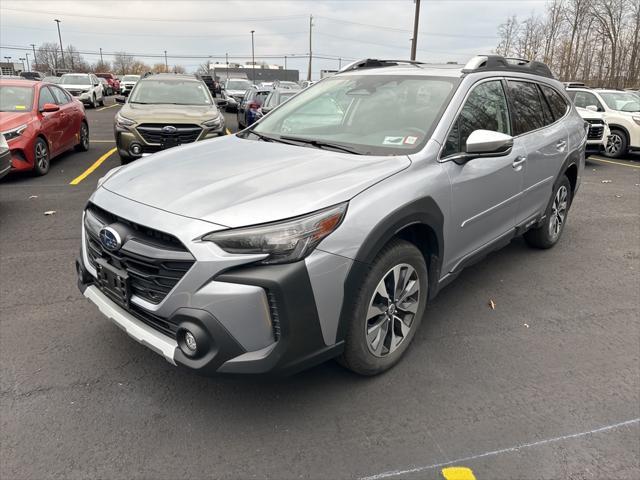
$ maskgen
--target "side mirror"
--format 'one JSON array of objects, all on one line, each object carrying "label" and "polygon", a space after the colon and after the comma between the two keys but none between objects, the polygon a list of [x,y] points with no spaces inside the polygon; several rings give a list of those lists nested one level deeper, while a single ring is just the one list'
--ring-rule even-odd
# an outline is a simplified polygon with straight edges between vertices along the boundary
[{"label": "side mirror", "polygon": [[262,107],[261,110],[262,114],[265,115],[271,111],[271,107]]},{"label": "side mirror", "polygon": [[122,96],[116,96],[115,99],[116,103],[124,104],[126,102],[126,98]]},{"label": "side mirror", "polygon": [[588,110],[596,112],[598,112],[598,107],[595,105],[587,105],[585,108]]},{"label": "side mirror", "polygon": [[41,112],[48,113],[56,112],[60,110],[60,107],[56,104],[49,103],[45,103],[41,109],[40,110]]},{"label": "side mirror", "polygon": [[511,151],[513,146],[513,137],[502,133],[488,130],[475,130],[469,136],[466,143],[466,153],[460,156],[456,161],[458,163],[464,163],[475,158],[486,157],[492,157],[508,155]]}]

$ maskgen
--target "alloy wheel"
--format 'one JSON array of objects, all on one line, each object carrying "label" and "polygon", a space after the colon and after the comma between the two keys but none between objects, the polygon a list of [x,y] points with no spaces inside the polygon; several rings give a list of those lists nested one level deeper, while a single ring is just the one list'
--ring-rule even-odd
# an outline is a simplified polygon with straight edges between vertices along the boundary
[{"label": "alloy wheel", "polygon": [[610,155],[617,155],[622,147],[622,139],[620,135],[614,132],[610,137],[605,148],[606,152]]},{"label": "alloy wheel", "polygon": [[82,146],[85,150],[89,148],[89,139],[88,128],[86,124],[82,123],[80,131],[80,139]]},{"label": "alloy wheel", "polygon": [[419,306],[420,294],[420,282],[417,271],[409,264],[404,263],[395,266],[385,274],[378,284],[369,304],[365,326],[365,336],[368,349],[375,357],[384,357],[394,352],[408,336]]},{"label": "alloy wheel", "polygon": [[41,171],[46,171],[48,168],[49,161],[48,148],[44,142],[37,142],[35,149],[35,157],[36,163],[38,167]]},{"label": "alloy wheel", "polygon": [[549,223],[549,234],[551,238],[555,240],[559,236],[564,224],[566,216],[568,204],[568,191],[565,185],[562,185],[558,190],[554,199]]}]

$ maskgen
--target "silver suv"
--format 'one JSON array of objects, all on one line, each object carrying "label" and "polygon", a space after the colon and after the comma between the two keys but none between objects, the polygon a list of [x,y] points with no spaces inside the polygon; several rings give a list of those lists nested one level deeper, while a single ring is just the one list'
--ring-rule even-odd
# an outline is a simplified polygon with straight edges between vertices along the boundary
[{"label": "silver suv", "polygon": [[400,61],[362,60],[306,89],[239,134],[177,147],[107,173],[90,199],[83,216],[81,255],[77,262],[80,290],[108,317],[133,337],[171,362],[202,373],[224,372],[235,373],[292,372],[335,357],[346,367],[365,376],[379,373],[393,366],[407,350],[420,325],[427,303],[467,265],[522,233],[532,247],[549,248],[558,243],[583,171],[586,134],[585,124],[546,65],[491,56],[474,57],[464,68]]}]

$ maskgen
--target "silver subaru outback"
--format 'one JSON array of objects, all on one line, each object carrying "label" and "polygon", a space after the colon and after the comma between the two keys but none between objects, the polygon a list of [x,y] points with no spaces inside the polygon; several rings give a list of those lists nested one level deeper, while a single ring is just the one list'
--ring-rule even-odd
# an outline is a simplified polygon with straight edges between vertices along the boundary
[{"label": "silver subaru outback", "polygon": [[559,83],[544,64],[489,55],[475,57],[465,66],[437,66],[405,61],[369,59],[357,62],[302,92],[238,134],[182,146],[108,172],[90,199],[83,214],[81,254],[77,262],[80,290],[105,315],[135,339],[173,363],[201,373],[244,373],[293,372],[337,356],[340,363],[359,374],[372,375],[385,371],[398,362],[417,333],[428,302],[466,266],[521,234],[535,248],[550,248],[559,241],[583,171],[587,129]]}]

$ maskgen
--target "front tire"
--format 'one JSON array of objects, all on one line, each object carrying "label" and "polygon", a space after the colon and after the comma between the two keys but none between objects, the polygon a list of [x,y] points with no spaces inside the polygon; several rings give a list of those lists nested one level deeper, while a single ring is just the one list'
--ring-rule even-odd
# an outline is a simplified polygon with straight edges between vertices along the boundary
[{"label": "front tire", "polygon": [[628,143],[626,134],[622,131],[617,129],[612,129],[610,138],[605,148],[605,155],[610,158],[619,158],[627,153]]},{"label": "front tire", "polygon": [[103,95],[100,100],[99,103],[100,106],[102,107],[106,106],[105,105],[104,95]]},{"label": "front tire", "polygon": [[423,255],[416,246],[406,241],[397,239],[385,246],[375,259],[359,289],[354,295],[349,325],[345,339],[345,350],[338,360],[342,365],[356,373],[369,376],[379,374],[393,367],[401,358],[413,339],[420,324],[426,305],[428,285],[427,269]]},{"label": "front tire", "polygon": [[524,234],[524,238],[528,245],[535,248],[546,249],[553,247],[559,241],[565,226],[570,205],[571,205],[571,186],[569,180],[565,174],[556,186],[554,190],[552,199],[545,213],[545,219],[539,227],[529,230]]},{"label": "front tire", "polygon": [[38,138],[35,143],[34,148],[34,173],[39,176],[47,175],[50,167],[50,154],[47,142],[42,138]]}]

